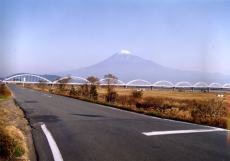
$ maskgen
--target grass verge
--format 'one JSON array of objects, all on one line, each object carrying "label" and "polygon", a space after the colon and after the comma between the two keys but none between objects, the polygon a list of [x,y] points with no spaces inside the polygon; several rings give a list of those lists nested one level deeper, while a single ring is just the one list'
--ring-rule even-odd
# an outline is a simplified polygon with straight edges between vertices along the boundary
[{"label": "grass verge", "polygon": [[0,92],[1,90],[0,97],[0,161],[18,161],[16,160],[24,161],[28,161],[32,160],[29,157],[30,151],[29,153],[28,143],[30,139],[29,136],[31,135],[30,128],[27,121],[24,117],[24,115],[20,108],[17,106],[15,104],[10,91],[7,87],[7,86],[1,84],[0,87]]}]

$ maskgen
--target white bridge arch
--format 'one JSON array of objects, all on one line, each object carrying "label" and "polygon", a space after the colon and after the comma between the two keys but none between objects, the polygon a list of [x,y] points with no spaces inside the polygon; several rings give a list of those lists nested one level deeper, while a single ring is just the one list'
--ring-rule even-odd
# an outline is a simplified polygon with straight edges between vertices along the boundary
[{"label": "white bridge arch", "polygon": [[8,77],[3,80],[3,82],[8,83],[42,83],[40,82],[47,83],[52,83],[51,81],[46,78],[43,77],[35,74],[23,73],[25,74],[18,74]]},{"label": "white bridge arch", "polygon": [[137,79],[130,81],[125,85],[128,86],[151,86],[152,85],[151,82],[141,79]]},{"label": "white bridge arch", "polygon": [[200,82],[202,81],[196,83],[192,86],[195,88],[208,88],[210,86],[205,82]]},{"label": "white bridge arch", "polygon": [[[90,83],[88,80],[82,77],[72,76],[66,76],[59,78],[59,79],[54,81],[53,84],[72,84],[72,85],[76,84],[77,85]],[[68,82],[62,83],[64,82],[60,82],[66,79],[69,79]]]},{"label": "white bridge arch", "polygon": [[170,88],[174,87],[174,84],[172,82],[164,80],[160,80],[162,81],[158,81],[153,84],[154,87],[163,87]]},{"label": "white bridge arch", "polygon": [[222,88],[224,88],[222,87],[224,86],[219,83],[211,83],[210,85],[209,83],[209,88],[215,88],[213,89],[219,88],[217,89]]},{"label": "white bridge arch", "polygon": [[193,86],[190,82],[184,81],[182,81],[175,84],[176,89],[177,88],[191,88]]},{"label": "white bridge arch", "polygon": [[230,83],[227,83],[223,85],[223,88],[226,88],[230,89]]}]

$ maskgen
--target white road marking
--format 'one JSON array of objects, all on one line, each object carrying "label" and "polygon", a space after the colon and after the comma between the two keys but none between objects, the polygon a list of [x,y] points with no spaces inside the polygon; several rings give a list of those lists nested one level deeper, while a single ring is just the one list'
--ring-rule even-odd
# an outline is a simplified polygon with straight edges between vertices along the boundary
[{"label": "white road marking", "polygon": [[180,134],[196,133],[212,132],[221,131],[226,131],[225,129],[217,128],[214,128],[210,129],[200,129],[184,130],[180,130],[164,131],[159,131],[145,132],[141,133],[147,136],[151,136],[164,135]]},{"label": "white road marking", "polygon": [[51,133],[47,128],[45,124],[42,124],[41,127],[47,139],[53,155],[54,159],[54,161],[63,161],[63,158],[60,152],[60,150],[59,150],[57,145]]}]

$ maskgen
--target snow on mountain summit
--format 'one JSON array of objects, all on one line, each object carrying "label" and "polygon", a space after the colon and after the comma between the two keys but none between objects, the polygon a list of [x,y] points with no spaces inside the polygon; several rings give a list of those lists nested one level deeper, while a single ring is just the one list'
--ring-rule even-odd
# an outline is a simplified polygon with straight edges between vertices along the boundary
[{"label": "snow on mountain summit", "polygon": [[121,50],[116,54],[123,55],[127,55],[131,54],[131,52],[127,50],[123,49]]}]

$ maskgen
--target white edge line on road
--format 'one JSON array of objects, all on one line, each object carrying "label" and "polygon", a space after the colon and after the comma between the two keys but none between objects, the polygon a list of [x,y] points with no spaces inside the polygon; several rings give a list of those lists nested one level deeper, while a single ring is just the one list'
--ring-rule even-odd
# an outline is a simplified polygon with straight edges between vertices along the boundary
[{"label": "white edge line on road", "polygon": [[165,135],[180,134],[196,133],[212,132],[221,131],[225,131],[225,129],[215,128],[211,128],[213,129],[200,129],[184,130],[179,130],[165,131],[161,131],[145,132],[141,133],[145,135],[148,136],[152,136]]},{"label": "white edge line on road", "polygon": [[53,155],[54,161],[63,161],[63,158],[60,152],[60,150],[59,150],[57,145],[51,133],[47,128],[45,124],[42,124],[41,127],[47,139]]}]

